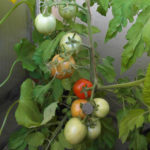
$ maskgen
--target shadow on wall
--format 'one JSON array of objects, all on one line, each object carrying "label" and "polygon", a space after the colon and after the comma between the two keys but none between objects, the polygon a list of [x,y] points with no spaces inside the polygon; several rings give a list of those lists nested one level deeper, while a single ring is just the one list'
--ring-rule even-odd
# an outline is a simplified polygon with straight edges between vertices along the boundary
[{"label": "shadow on wall", "polygon": [[[29,39],[29,32],[28,13],[29,13],[26,8],[25,5],[21,5],[23,6],[20,6],[15,10],[11,16],[9,16],[7,20],[1,25],[0,26],[0,83],[6,78],[9,72],[9,70],[12,64],[15,60],[16,59],[16,55],[13,49],[14,44],[24,37],[28,37]],[[25,76],[25,70],[24,72],[20,64],[17,64],[14,69],[11,77],[7,83],[6,85],[1,88],[0,89],[0,100],[1,104],[11,98],[18,93],[18,90],[22,81]],[[0,9],[0,18],[2,18],[13,5],[9,0],[1,0]]]}]

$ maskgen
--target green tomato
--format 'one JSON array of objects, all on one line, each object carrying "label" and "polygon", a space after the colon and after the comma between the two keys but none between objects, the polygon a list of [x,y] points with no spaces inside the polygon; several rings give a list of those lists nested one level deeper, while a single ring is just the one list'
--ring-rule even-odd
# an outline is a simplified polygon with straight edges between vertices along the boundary
[{"label": "green tomato", "polygon": [[79,50],[82,43],[82,39],[81,38],[77,33],[73,33],[69,32],[70,33],[65,34],[62,38],[60,42],[60,47],[62,52],[70,53],[71,52],[78,52],[78,50]]},{"label": "green tomato", "polygon": [[36,16],[35,21],[35,26],[38,32],[42,33],[43,34],[51,34],[54,30],[55,32],[56,24],[56,19],[52,14],[48,16],[44,16],[43,14],[40,14]]},{"label": "green tomato", "polygon": [[64,130],[64,135],[67,141],[71,144],[78,144],[83,141],[84,137],[85,138],[87,134],[87,127],[79,120],[81,119],[75,118],[71,118],[66,124]]},{"label": "green tomato", "polygon": [[64,5],[60,5],[59,8],[59,12],[60,16],[64,18],[65,19],[70,19],[76,16],[77,8],[78,7],[71,5],[68,4]]},{"label": "green tomato", "polygon": [[94,124],[92,127],[88,127],[88,138],[91,139],[95,139],[100,135],[101,131],[101,124],[99,120],[95,120],[97,121],[94,121],[93,125]]},{"label": "green tomato", "polygon": [[105,100],[101,98],[95,98],[94,101],[97,107],[97,109],[95,111],[95,115],[100,118],[104,118],[109,112],[109,108],[110,110],[108,102]]}]

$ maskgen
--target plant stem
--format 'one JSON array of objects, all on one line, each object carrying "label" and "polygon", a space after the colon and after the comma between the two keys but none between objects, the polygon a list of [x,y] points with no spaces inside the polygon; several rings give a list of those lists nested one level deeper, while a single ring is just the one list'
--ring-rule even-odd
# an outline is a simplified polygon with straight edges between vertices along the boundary
[{"label": "plant stem", "polygon": [[16,101],[11,105],[6,113],[6,114],[3,121],[2,125],[0,129],[0,136],[2,133],[3,129],[5,125],[9,114],[12,109],[19,101],[18,99],[17,101]]},{"label": "plant stem", "polygon": [[6,14],[0,21],[0,25],[6,20],[17,7],[22,4],[26,2],[27,1],[23,0],[19,2],[18,2],[14,7],[9,10]]},{"label": "plant stem", "polygon": [[100,86],[99,85],[98,90],[105,89],[119,88],[124,88],[136,86],[144,82],[145,78],[138,80],[126,83],[116,84],[112,85]]},{"label": "plant stem", "polygon": [[48,144],[45,150],[48,150],[50,146],[50,145],[56,137],[57,135],[60,131],[63,125],[67,119],[67,116],[65,116],[62,121],[61,121],[56,129],[53,133],[51,139],[50,139]]},{"label": "plant stem", "polygon": [[94,85],[97,79],[95,78],[97,78],[96,75],[95,60],[94,58],[95,54],[93,43],[92,31],[91,22],[91,16],[90,5],[90,1],[88,0],[86,0],[87,8],[88,8],[87,17],[88,30],[88,34],[90,47],[89,51],[90,55],[90,63],[91,73],[90,71],[91,75],[91,80],[93,83]]},{"label": "plant stem", "polygon": [[[67,4],[71,5],[76,6],[86,12],[88,12],[86,11],[88,10],[83,7],[77,4],[78,3],[67,2]],[[47,6],[49,6],[50,7],[60,5],[66,5],[66,2],[60,2],[62,3],[58,2],[60,3],[53,3]]]},{"label": "plant stem", "polygon": [[12,73],[14,67],[18,61],[19,60],[15,60],[12,65],[10,69],[9,73],[5,80],[1,83],[0,82],[0,87],[1,87],[6,84],[6,83],[9,79]]},{"label": "plant stem", "polygon": [[94,59],[95,54],[93,42],[92,32],[91,21],[91,17],[90,4],[90,0],[86,0],[87,10],[88,8],[87,17],[88,33],[89,41],[90,49],[89,47],[90,61],[90,77],[93,84],[92,93],[90,98],[91,102],[93,99],[95,90],[97,83],[96,69],[95,64],[95,57]]}]

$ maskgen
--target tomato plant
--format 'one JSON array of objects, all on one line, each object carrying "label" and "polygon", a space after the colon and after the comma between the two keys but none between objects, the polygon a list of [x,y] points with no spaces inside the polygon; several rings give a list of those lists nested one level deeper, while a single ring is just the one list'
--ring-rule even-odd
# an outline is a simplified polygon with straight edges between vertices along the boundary
[{"label": "tomato plant", "polygon": [[45,16],[42,14],[38,14],[35,19],[35,26],[37,30],[41,33],[46,34],[51,34],[54,30],[55,32],[56,25],[56,21],[55,17],[51,14],[52,15]]},{"label": "tomato plant", "polygon": [[87,127],[77,118],[73,118],[69,120],[66,124],[64,130],[64,134],[67,141],[72,144],[78,144],[83,141],[83,140],[85,137],[87,133]]},{"label": "tomato plant", "polygon": [[93,85],[89,80],[85,79],[81,79],[77,81],[76,81],[73,87],[73,90],[75,94],[78,98],[84,99],[90,97],[91,95],[91,90],[86,89],[88,90],[85,89],[84,91],[84,88],[89,88],[93,86]]},{"label": "tomato plant", "polygon": [[74,101],[73,102],[71,106],[71,113],[73,117],[78,117],[83,118],[87,115],[82,111],[82,105],[88,102],[87,101],[87,100],[82,99],[78,99]]},{"label": "tomato plant", "polygon": [[[12,65],[8,77],[0,85],[1,88],[9,79],[16,63],[20,62],[23,68],[28,71],[29,75],[27,79],[21,84],[19,100],[15,101],[9,108],[0,129],[0,135],[1,135],[6,123],[7,118],[12,108],[18,103],[15,114],[15,118],[18,124],[22,127],[11,136],[8,145],[10,150],[23,150],[27,149],[31,150],[41,148],[47,150],[63,150],[67,149],[80,150],[114,150],[118,139],[127,144],[128,150],[147,150],[150,145],[149,132],[145,134],[145,125],[149,124],[150,120],[150,65],[146,71],[139,71],[134,78],[130,79],[126,74],[117,74],[116,70],[114,66],[115,59],[110,56],[104,57],[101,56],[101,46],[97,35],[93,38],[93,34],[98,34],[100,30],[92,19],[94,11],[97,15],[107,16],[108,10],[112,11],[113,17],[109,22],[108,29],[104,41],[107,42],[116,36],[129,22],[132,23],[126,35],[126,43],[123,47],[121,58],[121,65],[117,64],[119,66],[122,73],[128,70],[136,61],[140,57],[146,52],[149,56],[150,46],[149,26],[150,18],[150,0],[145,1],[141,0],[136,1],[134,0],[84,0],[80,4],[75,0],[41,0],[37,5],[35,0],[26,0],[18,1],[10,0],[16,3],[0,21],[0,25],[6,20],[17,7],[24,3],[28,6],[31,13],[31,17],[34,22],[35,28],[32,32],[32,41],[24,38],[14,46],[17,58]],[[55,8],[64,19],[56,20],[51,9]],[[35,14],[35,5],[37,6],[39,14]],[[111,104],[115,109],[110,110]],[[103,25],[103,20],[99,22]],[[97,20],[102,17],[96,17]]]}]

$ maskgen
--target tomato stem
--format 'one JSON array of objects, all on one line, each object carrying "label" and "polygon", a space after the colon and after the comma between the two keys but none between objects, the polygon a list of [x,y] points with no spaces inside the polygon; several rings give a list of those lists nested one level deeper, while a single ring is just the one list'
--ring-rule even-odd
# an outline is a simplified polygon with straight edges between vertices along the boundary
[{"label": "tomato stem", "polygon": [[27,3],[25,2],[27,1],[23,0],[19,2],[14,6],[14,7],[9,10],[6,14],[0,21],[0,25],[5,22],[5,21],[11,14],[18,6],[24,3]]},{"label": "tomato stem", "polygon": [[[87,12],[87,9],[77,4],[78,3],[67,2],[67,4],[71,5],[76,6],[86,12]],[[60,5],[66,5],[66,2],[60,2],[62,3],[58,2],[59,3],[55,2],[57,3],[53,3],[47,6],[49,6],[50,7]],[[44,6],[44,5],[43,4],[43,6]]]},{"label": "tomato stem", "polygon": [[125,88],[130,87],[137,86],[142,83],[144,82],[145,78],[138,80],[126,83],[116,84],[112,85],[100,86],[98,88],[99,90],[103,89],[107,89],[118,88]]},{"label": "tomato stem", "polygon": [[90,58],[90,71],[91,69],[90,73],[90,77],[93,84],[92,93],[90,99],[92,102],[94,95],[95,90],[97,83],[96,69],[95,65],[96,67],[95,62],[95,60],[94,55],[95,57],[95,52],[94,48],[93,39],[92,34],[93,36],[92,32],[91,21],[91,17],[90,4],[90,0],[86,0],[87,8],[88,9],[87,16],[88,33],[90,48],[89,47]]},{"label": "tomato stem", "polygon": [[58,126],[54,132],[53,132],[52,136],[48,142],[48,144],[45,150],[48,150],[50,146],[50,145],[56,137],[57,135],[60,131],[62,127],[66,121],[67,119],[67,114],[62,120],[62,122],[61,120]]}]

